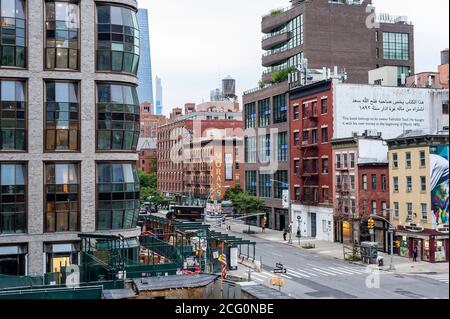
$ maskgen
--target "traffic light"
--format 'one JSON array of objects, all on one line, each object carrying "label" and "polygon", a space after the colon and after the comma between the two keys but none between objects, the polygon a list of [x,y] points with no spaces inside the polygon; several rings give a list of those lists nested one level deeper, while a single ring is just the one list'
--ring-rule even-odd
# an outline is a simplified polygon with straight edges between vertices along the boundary
[{"label": "traffic light", "polygon": [[400,248],[400,241],[395,241],[394,244],[395,249],[396,248]]},{"label": "traffic light", "polygon": [[368,228],[370,229],[374,229],[375,225],[375,222],[371,217],[368,221]]}]

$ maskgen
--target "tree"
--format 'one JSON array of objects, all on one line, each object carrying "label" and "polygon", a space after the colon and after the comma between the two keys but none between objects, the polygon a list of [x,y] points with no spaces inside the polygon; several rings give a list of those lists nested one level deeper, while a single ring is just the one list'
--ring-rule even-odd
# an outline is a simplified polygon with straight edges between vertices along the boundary
[{"label": "tree", "polygon": [[148,187],[155,189],[157,188],[157,177],[156,173],[146,173],[146,172],[142,170],[138,170],[138,175],[140,182],[140,184],[141,188]]},{"label": "tree", "polygon": [[250,233],[250,220],[248,216],[261,212],[264,208],[264,201],[261,199],[243,192],[241,192],[232,197],[233,206],[236,210],[241,216],[247,216],[246,220],[248,225],[248,233]]},{"label": "tree", "polygon": [[232,200],[235,196],[240,194],[244,192],[243,191],[240,186],[236,186],[233,188],[228,188],[225,193],[224,196],[224,200]]}]

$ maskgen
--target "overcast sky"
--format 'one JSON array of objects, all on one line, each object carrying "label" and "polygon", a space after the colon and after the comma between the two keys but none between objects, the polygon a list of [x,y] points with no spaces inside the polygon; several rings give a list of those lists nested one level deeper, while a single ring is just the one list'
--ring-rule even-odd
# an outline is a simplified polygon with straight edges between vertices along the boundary
[{"label": "overcast sky", "polygon": [[[182,106],[188,102],[200,103],[209,100],[210,90],[220,86],[222,78],[230,75],[236,79],[237,95],[241,97],[243,91],[256,87],[262,73],[261,58],[262,53],[261,44],[262,33],[260,29],[261,17],[272,9],[286,7],[291,3],[287,0],[138,0],[139,7],[149,8],[150,39],[153,73],[153,78],[157,75],[162,78],[164,114],[168,114],[173,107]],[[415,57],[416,71],[435,71],[440,61],[440,51],[449,46],[449,0],[373,0],[378,12],[389,13],[395,15],[405,15],[415,24]]]}]

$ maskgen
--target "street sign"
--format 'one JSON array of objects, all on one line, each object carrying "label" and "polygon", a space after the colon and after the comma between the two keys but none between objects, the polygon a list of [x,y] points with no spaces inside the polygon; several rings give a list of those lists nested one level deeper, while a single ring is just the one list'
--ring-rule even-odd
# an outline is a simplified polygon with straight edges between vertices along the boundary
[{"label": "street sign", "polygon": [[287,269],[283,267],[285,266],[284,265],[280,263],[278,263],[277,262],[276,267],[273,272],[275,273],[273,274],[285,274],[287,273]]},{"label": "street sign", "polygon": [[301,221],[300,220],[303,218],[301,216],[297,216],[297,220]]}]

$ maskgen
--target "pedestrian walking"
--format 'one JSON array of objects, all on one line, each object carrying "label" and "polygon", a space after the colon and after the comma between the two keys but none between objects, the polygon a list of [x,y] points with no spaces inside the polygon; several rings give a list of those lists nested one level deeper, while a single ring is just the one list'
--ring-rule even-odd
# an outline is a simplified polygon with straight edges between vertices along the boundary
[{"label": "pedestrian walking", "polygon": [[418,249],[417,246],[414,246],[413,251],[413,262],[417,262],[418,253]]},{"label": "pedestrian walking", "polygon": [[285,242],[287,239],[287,230],[285,227],[283,230],[283,238]]}]

